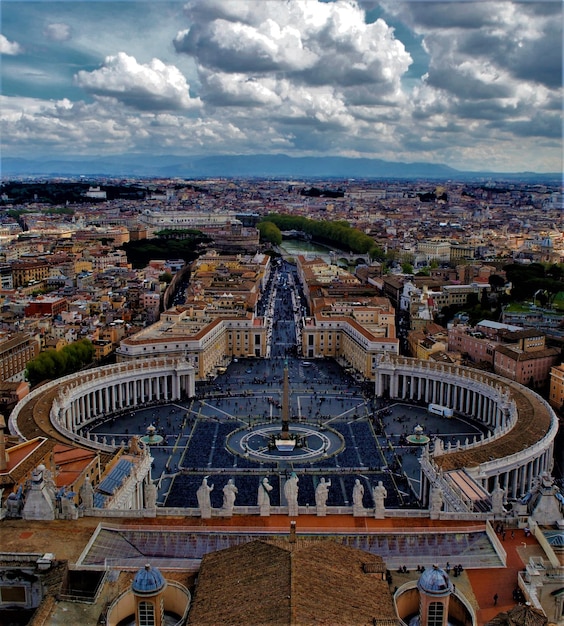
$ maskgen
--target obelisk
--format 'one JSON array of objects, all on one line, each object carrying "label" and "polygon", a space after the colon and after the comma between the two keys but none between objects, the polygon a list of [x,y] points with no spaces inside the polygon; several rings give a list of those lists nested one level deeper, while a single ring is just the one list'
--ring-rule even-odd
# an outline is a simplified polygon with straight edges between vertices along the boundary
[{"label": "obelisk", "polygon": [[292,452],[296,444],[296,437],[290,433],[289,426],[289,408],[290,404],[289,397],[289,386],[288,363],[285,359],[283,385],[282,412],[282,417],[281,432],[275,438],[275,443],[277,450],[288,452]]},{"label": "obelisk", "polygon": [[289,426],[289,384],[288,363],[285,359],[283,385],[282,412],[282,421],[280,438],[286,440],[290,439]]}]

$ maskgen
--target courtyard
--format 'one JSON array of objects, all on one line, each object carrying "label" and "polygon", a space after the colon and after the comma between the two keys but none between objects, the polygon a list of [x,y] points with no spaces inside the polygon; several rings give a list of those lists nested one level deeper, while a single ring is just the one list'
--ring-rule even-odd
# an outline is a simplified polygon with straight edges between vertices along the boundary
[{"label": "courtyard", "polygon": [[[152,478],[158,486],[158,505],[169,507],[197,508],[196,491],[205,476],[215,489],[211,492],[212,507],[222,507],[222,487],[232,478],[238,489],[236,506],[255,506],[258,483],[266,475],[273,489],[270,495],[272,506],[283,506],[282,484],[293,471],[299,476],[299,506],[315,506],[315,489],[321,477],[331,481],[327,506],[350,506],[354,482],[359,479],[364,487],[364,507],[372,507],[372,488],[381,480],[387,491],[386,508],[419,508],[419,460],[423,446],[410,443],[408,438],[419,425],[432,442],[439,437],[445,445],[464,443],[484,434],[484,426],[469,418],[458,415],[448,418],[429,413],[427,407],[388,402],[374,398],[366,384],[359,384],[333,360],[327,359],[305,363],[296,357],[263,359],[240,359],[233,362],[215,380],[197,385],[197,397],[187,402],[143,407],[114,416],[90,429],[108,441],[125,442],[133,435],[144,436],[153,425],[159,442],[149,447],[153,459]],[[271,452],[260,441],[269,433],[277,432],[281,424],[284,364],[288,366],[290,431],[306,433],[305,446],[289,453]]]}]

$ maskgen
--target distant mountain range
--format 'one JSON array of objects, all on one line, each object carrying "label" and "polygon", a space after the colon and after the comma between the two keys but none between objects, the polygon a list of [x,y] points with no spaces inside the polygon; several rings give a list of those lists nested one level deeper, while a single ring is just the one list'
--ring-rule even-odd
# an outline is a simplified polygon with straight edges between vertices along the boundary
[{"label": "distant mountain range", "polygon": [[139,177],[196,178],[222,177],[233,178],[276,178],[389,179],[478,180],[486,179],[545,182],[561,180],[560,174],[526,172],[516,173],[474,172],[460,171],[445,165],[422,162],[406,163],[364,158],[322,157],[290,157],[286,155],[227,155],[188,157],[170,155],[156,156],[126,154],[103,157],[68,156],[58,159],[30,159],[5,157],[0,160],[2,178],[29,176]]}]

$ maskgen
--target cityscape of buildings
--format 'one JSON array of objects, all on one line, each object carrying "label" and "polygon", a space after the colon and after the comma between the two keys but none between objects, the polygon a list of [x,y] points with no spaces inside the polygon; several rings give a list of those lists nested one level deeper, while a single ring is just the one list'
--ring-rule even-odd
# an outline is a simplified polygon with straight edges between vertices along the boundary
[{"label": "cityscape of buildings", "polygon": [[[109,624],[316,623],[322,616],[328,623],[447,624],[564,623],[564,512],[562,443],[557,430],[564,401],[564,281],[564,199],[562,186],[511,182],[212,179],[189,181],[180,179],[122,180],[6,181],[2,187],[0,221],[0,400],[4,421],[0,429],[0,472],[3,536],[59,523],[63,540],[65,525],[82,524],[90,539],[69,553],[70,569],[61,564],[56,542],[39,554],[10,539],[1,540],[0,617],[13,623],[57,624],[57,611],[73,603],[71,579]],[[259,224],[273,214],[347,224],[373,239],[378,258],[297,232],[285,233],[279,245],[262,239]],[[417,542],[425,570],[405,552],[361,553],[358,541],[321,548],[299,531],[350,529],[348,520],[362,520],[365,534],[414,529],[404,541]],[[61,353],[82,339],[92,343],[92,366],[30,382],[29,363],[41,354]],[[248,605],[257,587],[243,582],[239,607],[226,616],[221,611],[223,592],[245,580],[277,586],[290,577],[286,595],[298,608],[265,605],[250,622]],[[291,412],[297,442],[306,437],[309,457],[277,456],[271,440],[284,409]],[[150,252],[152,240],[182,240],[197,231],[202,236],[192,260]],[[183,523],[226,552],[179,552],[174,533]],[[511,267],[545,268],[532,294],[517,299]],[[272,541],[251,534],[239,544],[217,542],[214,532],[255,528],[272,522]],[[493,606],[484,606],[476,579],[509,572]],[[238,496],[215,507],[217,493],[203,495],[210,474],[218,483],[233,476]],[[148,561],[124,566],[116,531]],[[42,184],[63,194],[70,185],[83,189],[80,199],[57,201],[42,193]],[[342,486],[342,499],[317,500],[323,478]],[[128,244],[147,242],[148,258],[141,264],[128,258]],[[328,602],[323,613],[322,581],[351,594]],[[433,542],[442,529],[467,541],[440,548]],[[261,479],[275,475],[279,483],[261,506]],[[287,485],[294,470],[301,480],[294,507]],[[424,427],[408,432],[409,409]],[[450,569],[460,562],[465,572],[456,584]],[[509,621],[511,611],[524,612],[519,621]],[[454,413],[448,437],[441,430]],[[399,571],[390,585],[390,563]],[[27,611],[17,622],[14,606]],[[477,557],[482,549],[491,563]]]}]

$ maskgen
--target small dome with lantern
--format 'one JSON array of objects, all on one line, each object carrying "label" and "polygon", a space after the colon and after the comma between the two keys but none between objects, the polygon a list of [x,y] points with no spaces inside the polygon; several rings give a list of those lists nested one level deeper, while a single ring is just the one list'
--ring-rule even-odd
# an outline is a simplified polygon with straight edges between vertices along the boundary
[{"label": "small dome with lantern", "polygon": [[429,595],[440,596],[452,593],[453,587],[451,582],[447,573],[437,565],[433,565],[432,568],[425,570],[420,577],[417,585],[420,591]]},{"label": "small dome with lantern", "polygon": [[166,581],[158,569],[153,567],[149,564],[147,564],[137,572],[132,583],[132,591],[138,595],[153,595],[163,590],[166,586]]}]

